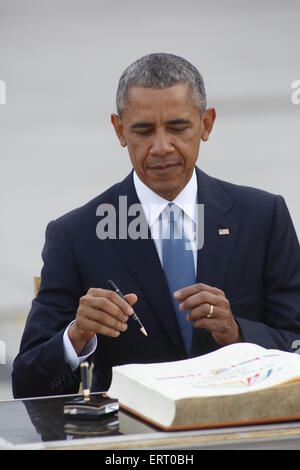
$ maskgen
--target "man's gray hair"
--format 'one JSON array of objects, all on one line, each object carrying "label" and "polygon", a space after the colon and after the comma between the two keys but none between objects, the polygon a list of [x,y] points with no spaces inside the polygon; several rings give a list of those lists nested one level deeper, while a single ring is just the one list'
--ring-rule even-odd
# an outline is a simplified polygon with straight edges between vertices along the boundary
[{"label": "man's gray hair", "polygon": [[142,57],[127,67],[120,78],[117,93],[116,103],[119,116],[121,117],[126,101],[128,90],[133,87],[141,87],[157,89],[161,89],[171,87],[178,84],[188,84],[191,97],[195,105],[203,112],[206,108],[206,95],[204,83],[201,75],[197,69],[190,63],[181,57],[172,54],[162,53],[154,53]]}]

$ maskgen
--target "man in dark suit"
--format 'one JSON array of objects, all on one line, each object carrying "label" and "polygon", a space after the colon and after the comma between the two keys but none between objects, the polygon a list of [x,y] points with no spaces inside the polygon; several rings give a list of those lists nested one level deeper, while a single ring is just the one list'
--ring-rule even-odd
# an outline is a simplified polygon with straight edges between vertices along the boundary
[{"label": "man in dark suit", "polygon": [[[119,364],[173,361],[207,353],[223,346],[242,341],[257,343],[265,347],[293,351],[293,343],[300,337],[300,258],[299,243],[283,198],[256,189],[238,186],[208,176],[195,166],[201,141],[207,141],[215,120],[215,109],[206,109],[204,85],[200,73],[184,59],[168,54],[153,54],[140,59],[126,69],[120,80],[117,97],[118,114],[112,114],[112,123],[122,146],[127,146],[134,171],[124,179],[84,206],[48,224],[43,255],[44,262],[40,292],[32,305],[13,372],[13,389],[15,397],[76,393],[79,385],[79,363],[85,359],[95,362],[92,390],[106,390],[110,384],[112,367]],[[176,221],[169,224],[173,229],[171,240],[165,241],[160,224],[170,204],[187,217],[189,227],[196,227],[199,233],[200,220],[194,217],[196,205],[204,204],[204,246],[200,249],[191,248],[189,257],[179,246],[174,235]],[[126,215],[122,198],[126,198],[126,209],[141,203],[140,223],[146,225],[146,236],[136,237],[123,236],[125,214],[127,229],[134,218],[128,209]],[[133,306],[149,335],[144,337],[129,318],[132,313]],[[126,295],[127,302],[108,289],[107,279],[112,279]],[[106,219],[108,231],[104,233],[103,215],[114,209]],[[151,213],[148,208],[158,204],[164,209]],[[191,240],[189,228],[184,235]],[[154,230],[161,235],[153,237]]]}]

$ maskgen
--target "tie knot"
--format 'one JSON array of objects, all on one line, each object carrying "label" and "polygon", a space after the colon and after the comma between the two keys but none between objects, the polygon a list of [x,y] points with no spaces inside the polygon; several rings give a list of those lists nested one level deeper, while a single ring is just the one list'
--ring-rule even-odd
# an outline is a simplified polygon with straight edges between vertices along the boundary
[{"label": "tie knot", "polygon": [[183,239],[183,219],[184,215],[182,210],[174,203],[169,203],[164,210],[162,216],[162,230],[163,234],[164,234],[162,238],[174,238],[179,239],[177,238]]},{"label": "tie knot", "polygon": [[183,212],[176,204],[172,203],[169,203],[164,212],[165,212],[167,216],[170,223],[180,223],[181,227],[182,225]]}]

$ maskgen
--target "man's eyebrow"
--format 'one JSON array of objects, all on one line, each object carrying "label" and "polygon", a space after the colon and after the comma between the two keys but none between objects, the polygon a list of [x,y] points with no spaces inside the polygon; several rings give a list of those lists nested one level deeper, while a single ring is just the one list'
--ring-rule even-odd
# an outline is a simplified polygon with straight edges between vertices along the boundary
[{"label": "man's eyebrow", "polygon": [[[138,129],[147,128],[153,126],[153,123],[145,121],[140,121],[142,122],[137,122],[130,126],[131,129]],[[190,125],[191,123],[191,121],[183,119],[175,119],[167,122],[168,125],[176,126],[177,125]]]},{"label": "man's eyebrow", "polygon": [[191,121],[183,119],[177,119],[169,121],[166,123],[169,125],[190,125],[191,123]]},{"label": "man's eyebrow", "polygon": [[153,125],[151,122],[143,121],[139,122],[137,122],[130,126],[131,130],[132,129],[147,128]]}]

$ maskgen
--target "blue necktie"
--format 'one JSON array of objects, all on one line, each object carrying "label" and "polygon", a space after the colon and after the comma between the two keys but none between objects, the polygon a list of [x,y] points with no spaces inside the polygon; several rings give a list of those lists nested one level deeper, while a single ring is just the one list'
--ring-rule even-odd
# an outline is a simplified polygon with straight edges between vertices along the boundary
[{"label": "blue necktie", "polygon": [[[163,267],[176,314],[177,319],[187,354],[189,355],[191,349],[193,329],[193,323],[186,321],[187,312],[181,312],[179,309],[179,301],[174,298],[173,293],[183,287],[195,284],[195,270],[192,250],[186,249],[186,245],[189,240],[184,236],[183,225],[183,215],[181,210],[175,204],[170,203],[167,208],[170,225],[169,226],[168,238],[165,238],[166,233],[162,232],[162,249]],[[174,219],[174,210],[176,216]],[[162,217],[161,222],[162,225]]]}]

